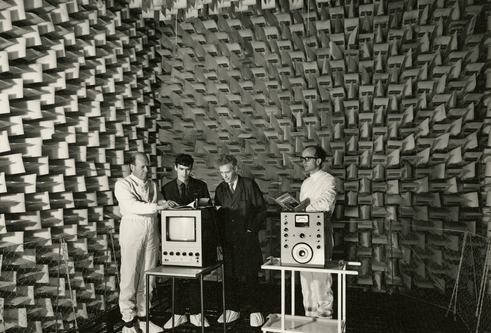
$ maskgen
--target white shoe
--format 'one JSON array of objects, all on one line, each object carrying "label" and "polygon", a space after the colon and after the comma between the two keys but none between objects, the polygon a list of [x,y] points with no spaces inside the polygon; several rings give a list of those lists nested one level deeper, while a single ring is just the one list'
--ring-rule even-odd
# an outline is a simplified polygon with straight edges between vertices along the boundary
[{"label": "white shoe", "polygon": [[135,327],[134,326],[130,327],[123,326],[122,331],[122,333],[140,333],[140,331]]},{"label": "white shoe", "polygon": [[317,317],[319,318],[323,318],[332,319],[332,313],[330,312],[326,312],[318,311],[317,313]]},{"label": "white shoe", "polygon": [[324,302],[319,302],[319,304],[317,310],[317,317],[322,318],[332,318],[332,302],[322,301]]},{"label": "white shoe", "polygon": [[[151,321],[149,321],[149,325],[148,330],[149,333],[156,333],[163,332],[163,328],[155,324]],[[144,319],[143,321],[139,320],[139,327],[142,333],[146,333],[147,332],[146,327],[146,322]]]},{"label": "white shoe", "polygon": [[257,312],[250,314],[250,326],[255,327],[259,327],[263,325],[264,323],[264,318],[262,314],[263,313]]},{"label": "white shoe", "polygon": [[[202,327],[201,314],[202,313],[198,314],[190,315],[190,322],[195,326]],[[210,325],[205,316],[204,319],[204,327],[209,327]]]},{"label": "white shoe", "polygon": [[[179,315],[175,314],[174,317],[174,327],[177,327],[187,322],[188,320],[186,315]],[[165,329],[171,329],[172,327],[172,317],[165,323],[164,328]]]},{"label": "white shoe", "polygon": [[[240,317],[240,313],[232,310],[226,310],[225,314],[226,316],[226,321],[224,322],[229,323],[232,322],[236,320]],[[222,314],[217,321],[219,323],[223,323],[224,321],[224,317],[223,314]]]}]

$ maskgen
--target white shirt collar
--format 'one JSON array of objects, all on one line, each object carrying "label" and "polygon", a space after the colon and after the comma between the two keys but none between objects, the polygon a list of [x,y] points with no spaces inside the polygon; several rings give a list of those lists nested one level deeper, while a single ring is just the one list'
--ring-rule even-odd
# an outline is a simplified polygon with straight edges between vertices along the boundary
[{"label": "white shirt collar", "polygon": [[322,175],[323,173],[322,171],[324,170],[320,169],[315,172],[310,174],[311,179],[312,178],[316,178]]},{"label": "white shirt collar", "polygon": [[236,189],[236,187],[238,180],[238,176],[236,176],[235,180],[232,182],[227,184],[230,184],[228,185],[232,184],[233,188]]},{"label": "white shirt collar", "polygon": [[134,175],[132,174],[130,174],[130,176],[135,182],[141,186],[144,186],[147,182],[146,180],[145,182],[140,179]]}]

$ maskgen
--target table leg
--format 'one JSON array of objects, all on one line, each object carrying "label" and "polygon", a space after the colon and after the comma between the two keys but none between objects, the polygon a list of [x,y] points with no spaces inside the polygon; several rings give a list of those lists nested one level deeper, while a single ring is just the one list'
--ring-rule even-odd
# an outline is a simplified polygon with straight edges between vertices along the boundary
[{"label": "table leg", "polygon": [[149,294],[149,290],[150,274],[146,274],[146,333],[149,333],[149,298],[150,300]]},{"label": "table leg", "polygon": [[343,286],[342,284],[343,300],[343,311],[342,315],[343,323],[343,332],[347,331],[346,330],[346,290],[346,274],[342,274],[342,278]]},{"label": "table leg", "polygon": [[295,314],[295,273],[296,273],[295,271],[291,271],[291,292],[291,313],[293,317]]},{"label": "table leg", "polygon": [[342,278],[340,273],[337,273],[338,287],[338,294],[337,292],[338,298],[338,321],[337,319],[338,325],[338,332],[341,333],[342,331],[342,319],[343,321],[342,314],[342,299],[343,295],[341,289],[342,282]]},{"label": "table leg", "polygon": [[172,323],[172,333],[174,333],[174,328],[175,322],[174,318],[175,304],[175,277],[172,277],[172,308],[171,306],[172,311],[171,315]]},{"label": "table leg", "polygon": [[281,315],[281,330],[284,331],[285,329],[285,270],[281,270]]},{"label": "table leg", "polygon": [[200,277],[200,285],[201,303],[201,311],[202,329],[202,333],[204,333],[205,324],[204,319],[204,312],[203,289],[203,274],[201,274]]},{"label": "table leg", "polygon": [[224,333],[226,333],[226,314],[225,287],[225,280],[224,265],[222,260],[221,265],[221,269],[222,287],[222,297],[223,315],[224,319],[223,324],[223,329]]}]

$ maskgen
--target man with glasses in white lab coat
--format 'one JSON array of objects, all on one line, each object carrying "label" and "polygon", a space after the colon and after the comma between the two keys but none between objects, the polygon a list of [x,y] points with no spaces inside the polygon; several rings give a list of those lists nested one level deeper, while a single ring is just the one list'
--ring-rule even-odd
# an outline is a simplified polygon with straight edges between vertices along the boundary
[{"label": "man with glasses in white lab coat", "polygon": [[[335,207],[337,188],[337,183],[335,177],[323,170],[323,163],[328,154],[319,146],[308,146],[303,150],[301,160],[305,171],[309,173],[309,177],[302,183],[300,194],[301,205],[295,211],[305,211],[309,212],[322,211],[332,215]],[[332,317],[333,297],[332,286],[332,277],[330,273],[307,272],[300,272],[304,309],[305,307],[305,315],[311,317]],[[330,260],[332,255],[333,239],[332,225],[329,222],[325,229],[326,234],[325,239],[326,259]]]}]

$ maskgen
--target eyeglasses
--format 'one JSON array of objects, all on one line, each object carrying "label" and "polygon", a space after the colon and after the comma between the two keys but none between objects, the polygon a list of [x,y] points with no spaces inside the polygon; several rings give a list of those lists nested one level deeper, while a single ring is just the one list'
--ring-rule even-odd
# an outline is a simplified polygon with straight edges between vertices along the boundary
[{"label": "eyeglasses", "polygon": [[301,159],[302,162],[308,162],[312,159],[317,159],[317,157],[313,156],[302,156]]}]

